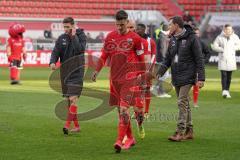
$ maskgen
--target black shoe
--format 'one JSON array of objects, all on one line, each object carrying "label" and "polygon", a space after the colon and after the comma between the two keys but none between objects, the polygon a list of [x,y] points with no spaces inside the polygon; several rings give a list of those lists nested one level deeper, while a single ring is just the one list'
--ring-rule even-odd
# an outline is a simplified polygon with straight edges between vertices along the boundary
[{"label": "black shoe", "polygon": [[15,80],[11,81],[10,85],[11,84],[12,85],[21,85],[20,81]]},{"label": "black shoe", "polygon": [[68,129],[67,128],[63,128],[63,133],[66,135],[68,135]]}]

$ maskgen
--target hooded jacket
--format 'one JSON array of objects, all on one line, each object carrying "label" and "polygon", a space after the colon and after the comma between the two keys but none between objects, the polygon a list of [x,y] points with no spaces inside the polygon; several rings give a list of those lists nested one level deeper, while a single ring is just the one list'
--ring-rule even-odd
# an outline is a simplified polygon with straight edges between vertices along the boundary
[{"label": "hooded jacket", "polygon": [[61,79],[62,83],[67,84],[78,84],[78,85],[83,83],[84,69],[84,63],[85,65],[84,59],[84,55],[86,44],[86,36],[82,29],[77,29],[74,37],[70,37],[69,35],[65,33],[61,35],[60,35],[55,44],[55,46],[52,52],[50,60],[50,64],[55,63],[60,59],[61,66],[60,67],[60,71]]},{"label": "hooded jacket", "polygon": [[219,70],[228,71],[232,71],[237,69],[236,60],[236,50],[240,50],[240,42],[239,37],[235,34],[233,33],[228,39],[225,35],[223,31],[215,40],[212,46],[212,49],[217,52],[218,52],[218,57],[219,59],[218,64],[218,68]]},{"label": "hooded jacket", "polygon": [[172,36],[170,40],[168,50],[166,56],[164,60],[160,65],[159,69],[157,73],[158,75],[163,76],[163,75],[170,66],[171,68],[172,78],[172,82],[174,86],[178,86],[178,87],[190,84],[195,84],[197,80],[200,81],[205,81],[205,76],[204,61],[200,43],[199,39],[195,34],[193,30],[189,25],[185,25],[184,28],[186,30],[183,34],[176,37],[177,36]]}]

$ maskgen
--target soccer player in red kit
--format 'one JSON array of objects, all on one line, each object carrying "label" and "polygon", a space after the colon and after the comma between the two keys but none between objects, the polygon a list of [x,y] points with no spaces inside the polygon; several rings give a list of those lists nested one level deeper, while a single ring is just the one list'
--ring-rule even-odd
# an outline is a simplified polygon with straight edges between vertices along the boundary
[{"label": "soccer player in red kit", "polygon": [[11,83],[12,85],[16,84],[20,84],[20,71],[22,60],[23,59],[25,59],[26,55],[25,50],[23,36],[24,31],[25,33],[25,28],[23,25],[16,23],[9,27],[9,32],[10,38],[8,38],[7,51],[8,60],[10,64],[10,77]]},{"label": "soccer player in red kit", "polygon": [[[137,120],[138,131],[139,136],[142,140],[145,136],[145,132],[143,122],[142,122],[140,126],[138,121],[142,121],[138,119],[137,118],[137,117],[139,110],[138,112],[138,107],[134,107],[134,114],[130,117]],[[148,59],[148,44],[147,39],[146,41],[143,37],[141,40],[142,40],[142,44],[144,52],[144,53],[141,57],[143,58],[145,63],[148,63],[147,57]],[[135,32],[136,32],[136,25],[135,21],[131,20],[130,19],[127,25],[127,27],[128,31]],[[142,73],[146,72],[142,70]],[[125,143],[125,138],[124,141]]]},{"label": "soccer player in red kit", "polygon": [[[103,66],[107,58],[110,58],[110,97],[109,102],[110,106],[117,106],[119,115],[118,132],[118,136],[116,141],[114,147],[117,153],[119,153],[123,147],[123,149],[128,149],[136,143],[136,142],[132,134],[130,119],[129,111],[129,107],[132,106],[138,108],[137,117],[139,126],[143,122],[144,114],[142,110],[144,102],[143,103],[144,97],[141,96],[141,92],[132,92],[133,88],[138,86],[136,79],[138,70],[137,63],[144,62],[142,55],[144,54],[143,48],[140,36],[133,32],[127,29],[128,19],[128,15],[125,11],[121,10],[116,13],[116,24],[117,30],[109,33],[105,39],[103,51],[97,67],[92,76],[92,80],[96,82],[96,77]],[[124,145],[122,143],[125,135],[127,135],[127,139]]]},{"label": "soccer player in red kit", "polygon": [[[156,49],[156,45],[155,41],[151,38],[145,33],[146,29],[146,26],[143,24],[137,24],[136,32],[145,40],[144,44],[145,44],[144,46],[146,54],[145,57],[145,61],[146,61],[148,66],[146,67],[151,73],[152,67],[152,66],[155,62]],[[145,118],[148,118],[149,109],[151,98],[150,87],[151,89],[151,81],[150,81],[146,83],[148,84],[147,85],[145,97]]]}]

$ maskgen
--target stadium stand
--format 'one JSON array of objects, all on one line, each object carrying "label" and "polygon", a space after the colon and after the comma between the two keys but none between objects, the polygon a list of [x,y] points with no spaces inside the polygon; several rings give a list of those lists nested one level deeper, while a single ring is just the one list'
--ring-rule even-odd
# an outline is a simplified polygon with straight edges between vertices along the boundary
[{"label": "stadium stand", "polygon": [[182,6],[185,11],[189,11],[190,15],[191,15],[196,18],[194,19],[198,21],[200,20],[202,15],[204,15],[204,11],[208,8],[206,7],[212,6],[216,6],[217,4],[217,0],[206,0],[208,1],[204,0],[177,0],[178,4]]},{"label": "stadium stand", "polygon": [[[86,18],[91,19],[95,18],[96,19],[107,16],[113,16],[117,9],[136,10],[158,10],[163,13],[166,17],[172,16],[177,13],[177,14],[181,13],[180,8],[175,5],[171,0],[130,0],[132,1],[126,0],[80,0],[46,0],[41,1],[19,0],[2,0],[0,3],[0,16],[19,17],[36,17],[45,18],[43,17],[50,18],[61,18],[67,15],[71,16],[75,18],[81,18],[85,19]],[[167,9],[170,8],[174,8],[174,12]]]}]

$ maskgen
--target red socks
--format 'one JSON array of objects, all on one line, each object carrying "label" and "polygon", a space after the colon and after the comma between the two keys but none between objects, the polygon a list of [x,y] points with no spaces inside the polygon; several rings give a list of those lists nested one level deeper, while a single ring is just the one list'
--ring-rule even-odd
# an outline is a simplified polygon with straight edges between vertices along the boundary
[{"label": "red socks", "polygon": [[131,132],[130,121],[130,117],[128,113],[126,114],[120,114],[119,118],[118,131],[118,140],[120,140],[122,142],[124,138],[125,135],[130,136]]},{"label": "red socks", "polygon": [[79,125],[77,117],[77,106],[73,105],[72,105],[69,107],[67,119],[65,124],[64,128],[68,128],[67,129],[70,127],[71,123],[72,120],[74,123],[74,127],[77,128],[79,127]]},{"label": "red socks", "polygon": [[13,66],[15,67],[10,67],[10,78],[11,80],[15,80],[18,81],[20,77],[20,71],[17,67]]},{"label": "red socks", "polygon": [[129,120],[129,123],[126,134],[128,139],[132,139],[133,138],[131,126],[131,122]]},{"label": "red socks", "polygon": [[193,101],[194,105],[197,105],[198,101],[199,91],[199,87],[196,85],[194,85],[193,88]]},{"label": "red socks", "polygon": [[145,99],[145,113],[148,113],[149,111],[150,101],[151,101],[150,97],[149,97]]}]

